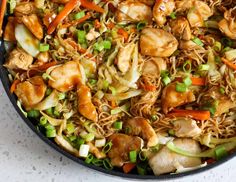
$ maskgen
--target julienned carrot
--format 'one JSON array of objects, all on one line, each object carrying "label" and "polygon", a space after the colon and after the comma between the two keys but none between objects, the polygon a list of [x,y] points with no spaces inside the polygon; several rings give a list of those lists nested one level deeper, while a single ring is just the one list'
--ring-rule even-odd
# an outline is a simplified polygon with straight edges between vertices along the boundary
[{"label": "julienned carrot", "polygon": [[80,0],[81,4],[82,7],[92,10],[102,13],[106,12],[105,11],[104,9],[92,2],[90,2],[86,0]]},{"label": "julienned carrot", "polygon": [[206,83],[206,78],[202,77],[191,77],[192,83],[192,85],[200,86],[204,86]]},{"label": "julienned carrot", "polygon": [[128,40],[129,36],[128,32],[126,31],[122,28],[118,29],[117,33],[123,37],[125,42]]},{"label": "julienned carrot", "polygon": [[81,1],[79,0],[70,0],[65,6],[63,9],[50,24],[47,31],[48,34],[52,34],[55,30],[59,23],[63,21],[78,4]]},{"label": "julienned carrot", "polygon": [[145,91],[155,91],[156,90],[156,86],[147,84],[148,85],[144,85],[143,88]]},{"label": "julienned carrot", "polygon": [[222,62],[232,69],[236,70],[236,64],[233,63],[225,58],[221,58]]},{"label": "julienned carrot", "polygon": [[201,120],[206,120],[210,119],[210,113],[209,111],[201,110],[187,110],[175,109],[170,113],[169,112],[168,116],[180,117],[184,117],[188,116],[194,119]]},{"label": "julienned carrot", "polygon": [[87,13],[86,15],[81,18],[77,20],[75,20],[73,21],[62,25],[61,28],[68,28],[68,27],[77,25],[84,22],[85,21],[91,17],[90,13]]},{"label": "julienned carrot", "polygon": [[21,81],[17,79],[15,80],[14,80],[10,88],[10,92],[13,93],[16,89],[17,84],[21,83],[19,82]]},{"label": "julienned carrot", "polygon": [[1,1],[0,16],[0,38],[2,35],[2,26],[5,13],[6,10],[7,0],[3,0]]},{"label": "julienned carrot", "polygon": [[123,170],[125,174],[126,172],[126,174],[130,172],[131,170],[132,172],[132,168],[133,170],[136,165],[135,163],[127,163],[123,165]]}]

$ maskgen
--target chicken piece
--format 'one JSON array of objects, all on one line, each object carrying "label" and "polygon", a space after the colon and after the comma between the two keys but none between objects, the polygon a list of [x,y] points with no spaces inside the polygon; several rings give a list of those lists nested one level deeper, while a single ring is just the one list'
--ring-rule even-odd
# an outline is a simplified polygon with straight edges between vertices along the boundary
[{"label": "chicken piece", "polygon": [[98,120],[98,115],[95,107],[92,102],[92,98],[90,90],[87,86],[83,85],[79,85],[77,90],[78,104],[78,109],[79,113],[85,117],[86,118],[95,122]]},{"label": "chicken piece", "polygon": [[201,130],[197,125],[196,121],[192,119],[180,118],[172,122],[174,126],[175,135],[178,137],[191,137],[189,138],[195,137],[201,134]]},{"label": "chicken piece", "polygon": [[160,57],[168,57],[172,55],[177,49],[178,45],[178,42],[175,37],[171,34],[161,29],[150,28],[146,28],[142,30],[142,31],[140,39],[140,44],[141,54],[149,56]]},{"label": "chicken piece", "polygon": [[131,64],[132,54],[134,50],[135,46],[135,44],[129,44],[124,47],[121,47],[118,53],[117,58],[117,66],[122,73],[125,74],[130,68]]},{"label": "chicken piece", "polygon": [[227,36],[232,39],[236,40],[236,11],[235,9],[231,9],[229,10],[224,13],[224,19],[221,20],[218,24],[220,31],[224,33]]},{"label": "chicken piece", "polygon": [[95,31],[95,29],[93,28],[91,29],[89,29],[91,30],[87,33],[86,38],[88,41],[91,41],[99,37],[100,35],[100,33]]},{"label": "chicken piece", "polygon": [[141,2],[149,6],[150,6],[154,5],[155,1],[156,0],[139,0],[139,2]]},{"label": "chicken piece", "polygon": [[48,51],[46,52],[40,52],[37,56],[37,61],[38,65],[41,65],[46,63],[49,62],[50,58],[49,52]]},{"label": "chicken piece", "polygon": [[174,0],[157,0],[153,8],[153,16],[156,22],[159,26],[164,26],[164,24],[165,24],[167,20],[166,17],[170,15],[173,11],[175,8],[175,4]]},{"label": "chicken piece", "polygon": [[151,75],[158,78],[160,76],[161,72],[162,71],[167,69],[167,65],[165,60],[163,58],[155,57],[151,57],[153,58],[145,62],[143,66],[143,70],[142,75],[145,76]]},{"label": "chicken piece", "polygon": [[15,30],[15,18],[13,17],[8,17],[7,25],[6,25],[4,33],[4,40],[7,41],[16,41],[14,30]]},{"label": "chicken piece", "polygon": [[197,1],[195,0],[177,0],[176,2],[175,0],[176,10],[176,11],[181,12],[183,12],[192,8],[194,3],[194,1]]},{"label": "chicken piece", "polygon": [[81,75],[79,65],[76,61],[69,61],[64,64],[54,68],[50,74],[51,78],[48,83],[50,87],[54,88],[60,91],[61,92],[66,92],[71,90],[80,83],[81,77]]},{"label": "chicken piece", "polygon": [[102,152],[96,147],[95,147],[93,143],[89,142],[87,143],[89,146],[89,151],[93,154],[94,154],[97,159],[102,159],[106,157],[106,154]]},{"label": "chicken piece", "polygon": [[[185,157],[187,156],[180,155],[171,151],[165,146],[159,152],[149,159],[149,164],[153,171],[155,175],[159,175],[167,173],[173,172],[178,168],[176,167],[180,165],[184,167],[193,167],[197,166],[201,164],[201,158]],[[176,139],[173,141],[176,146],[186,151],[193,153],[200,153],[201,149],[198,142],[192,139],[189,139],[185,138],[183,139]]]},{"label": "chicken piece", "polygon": [[201,46],[197,44],[191,40],[180,40],[179,45],[179,49],[190,51],[193,50],[204,50],[204,47]]},{"label": "chicken piece", "polygon": [[36,9],[33,2],[20,2],[19,4],[18,2],[14,10],[14,14],[16,17],[20,17],[25,15],[29,15],[33,13],[36,13]]},{"label": "chicken piece", "polygon": [[16,48],[12,50],[9,55],[8,59],[4,65],[7,68],[13,70],[21,69],[22,70],[27,70],[32,63],[33,61],[33,57],[27,53],[22,49],[18,48]]},{"label": "chicken piece", "polygon": [[158,139],[157,135],[152,127],[146,119],[142,117],[136,117],[131,119],[130,118],[127,122],[126,120],[124,127],[127,128],[128,128],[127,134],[132,135],[139,136],[143,139],[147,141],[147,147],[157,146],[156,145],[158,144]]},{"label": "chicken piece", "polygon": [[45,0],[34,0],[34,3],[35,7],[39,9],[43,9],[44,7]]},{"label": "chicken piece", "polygon": [[162,105],[162,109],[165,114],[167,114],[169,111],[178,106],[184,105],[184,104],[192,102],[196,100],[195,96],[191,90],[187,90],[186,92],[177,92],[176,89],[176,82],[172,83],[171,83],[164,88],[162,94],[161,101]]},{"label": "chicken piece", "polygon": [[204,21],[208,19],[209,17],[213,15],[213,13],[211,9],[205,2],[201,1],[194,1],[193,4],[193,8],[190,9],[187,15],[187,18],[192,28],[193,27],[203,27],[205,26]]},{"label": "chicken piece", "polygon": [[32,14],[28,16],[23,16],[22,19],[22,21],[24,24],[30,31],[34,36],[40,40],[43,38],[43,28],[39,19],[36,14]]},{"label": "chicken piece", "polygon": [[192,35],[191,36],[191,31],[190,26],[187,19],[183,17],[178,17],[178,18],[172,21],[171,21],[170,25],[174,36],[178,38],[179,39],[186,40],[190,40]]},{"label": "chicken piece", "polygon": [[141,138],[134,136],[130,136],[125,134],[117,133],[110,136],[109,139],[112,143],[112,147],[110,151],[108,152],[108,156],[111,160],[111,164],[114,166],[120,167],[123,166],[124,163],[129,161],[129,152],[134,150],[138,151],[142,148],[143,144],[143,142]]},{"label": "chicken piece", "polygon": [[140,2],[134,1],[136,2],[127,0],[122,2],[118,5],[116,14],[116,18],[118,22],[129,23],[134,22],[145,21],[150,22],[152,17],[152,12],[150,7]]},{"label": "chicken piece", "polygon": [[35,76],[21,83],[17,84],[16,88],[15,93],[19,99],[22,103],[26,110],[32,109],[31,108],[38,103],[43,100],[47,87],[42,78],[43,77],[37,76]]}]

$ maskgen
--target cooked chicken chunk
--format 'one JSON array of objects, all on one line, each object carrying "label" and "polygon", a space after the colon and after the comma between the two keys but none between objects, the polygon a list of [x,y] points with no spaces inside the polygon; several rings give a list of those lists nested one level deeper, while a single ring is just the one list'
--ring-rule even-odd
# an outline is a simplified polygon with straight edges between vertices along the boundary
[{"label": "cooked chicken chunk", "polygon": [[136,117],[131,119],[130,118],[127,122],[126,120],[124,127],[127,128],[127,134],[143,137],[141,138],[147,141],[147,147],[151,147],[157,145],[158,143],[158,138],[154,130],[147,120],[145,118],[141,117]]},{"label": "cooked chicken chunk", "polygon": [[196,121],[192,119],[180,118],[172,122],[174,126],[175,135],[178,137],[195,137],[201,134],[201,130],[197,125]]},{"label": "cooked chicken chunk", "polygon": [[[155,175],[165,174],[166,173],[173,172],[175,171],[177,166],[181,165],[184,167],[193,167],[197,166],[201,164],[201,158],[196,158],[188,157],[181,155],[175,153],[171,151],[165,146],[156,154],[151,158],[149,160],[149,164],[153,171]],[[174,139],[174,144],[178,147],[186,151],[193,153],[200,153],[201,151],[199,144],[195,140],[189,139]]]},{"label": "cooked chicken chunk", "polygon": [[139,0],[139,2],[141,2],[147,5],[152,6],[155,2],[155,0]]},{"label": "cooked chicken chunk", "polygon": [[192,8],[193,7],[194,1],[197,1],[195,0],[177,0],[175,1],[176,9],[177,11],[182,12],[186,11],[187,10]]},{"label": "cooked chicken chunk", "polygon": [[27,15],[29,15],[36,12],[36,9],[33,2],[19,2],[21,3],[17,3],[16,7],[14,9],[14,15],[17,17]]},{"label": "cooked chicken chunk", "polygon": [[109,150],[108,155],[111,160],[111,164],[114,166],[120,167],[123,166],[124,163],[129,161],[129,152],[134,150],[138,151],[142,148],[142,144],[143,142],[141,138],[135,136],[131,136],[123,134],[118,133],[110,136],[109,139],[112,143],[112,147],[110,151]]},{"label": "cooked chicken chunk", "polygon": [[36,14],[32,14],[28,16],[24,16],[23,15],[22,20],[25,25],[31,32],[34,36],[40,40],[43,38],[43,28],[39,19]]},{"label": "cooked chicken chunk", "polygon": [[153,8],[153,16],[156,22],[159,26],[163,26],[166,22],[167,21],[166,17],[170,15],[173,11],[175,8],[175,4],[174,0],[157,0]]},{"label": "cooked chicken chunk", "polygon": [[236,11],[235,9],[231,9],[227,11],[224,14],[224,19],[221,20],[218,24],[219,28],[221,31],[222,32],[227,36],[232,39],[235,39],[236,41]]},{"label": "cooked chicken chunk", "polygon": [[132,55],[133,52],[135,47],[135,44],[129,44],[124,47],[121,47],[118,53],[117,58],[117,66],[121,72],[125,74],[130,68],[131,65]]},{"label": "cooked chicken chunk", "polygon": [[187,19],[183,17],[178,17],[178,18],[172,21],[171,21],[170,25],[174,36],[180,39],[186,40],[190,40],[191,38],[191,31],[190,26]]},{"label": "cooked chicken chunk", "polygon": [[177,92],[176,89],[176,82],[175,82],[166,86],[163,90],[161,99],[162,105],[162,109],[165,114],[167,113],[174,108],[178,106],[184,105],[184,104],[192,102],[196,99],[192,91],[190,90],[185,91],[187,92]]},{"label": "cooked chicken chunk", "polygon": [[146,21],[150,22],[152,17],[152,12],[150,7],[140,2],[135,1],[131,1],[127,0],[128,1],[121,2],[118,6],[118,11],[117,9],[116,17],[118,22],[122,22],[126,23],[133,22]]},{"label": "cooked chicken chunk", "polygon": [[177,49],[178,45],[178,42],[175,37],[171,34],[161,29],[149,28],[144,28],[141,34],[140,40],[140,44],[141,54],[150,56],[159,57],[168,57],[172,55]]},{"label": "cooked chicken chunk", "polygon": [[77,90],[78,102],[78,109],[79,113],[88,119],[94,121],[95,123],[98,119],[98,115],[95,107],[92,102],[92,98],[90,89],[87,86],[83,85],[79,85]]},{"label": "cooked chicken chunk", "polygon": [[80,69],[78,63],[75,61],[69,61],[64,64],[57,67],[53,69],[50,75],[53,78],[51,79],[50,79],[48,83],[51,87],[56,89],[62,92],[66,92],[73,89],[79,83],[81,78]]},{"label": "cooked chicken chunk", "polygon": [[22,103],[26,110],[28,110],[41,101],[44,97],[47,87],[42,78],[43,77],[37,76],[35,76],[21,83],[17,84],[16,88],[15,93],[19,99]]},{"label": "cooked chicken chunk", "polygon": [[32,63],[33,61],[33,57],[27,53],[23,50],[19,48],[18,48],[14,49],[14,50],[10,52],[9,56],[5,64],[3,65],[9,69],[14,70],[19,69],[23,70],[27,70]]},{"label": "cooked chicken chunk", "polygon": [[144,63],[142,75],[144,76],[153,75],[155,77],[159,77],[161,73],[161,71],[162,71],[167,69],[167,65],[165,60],[162,58],[156,57],[152,57],[152,58]]},{"label": "cooked chicken chunk", "polygon": [[179,49],[188,50],[188,51],[195,50],[204,50],[204,47],[201,46],[197,44],[191,40],[186,40],[188,41],[184,40],[180,40],[179,43]]}]

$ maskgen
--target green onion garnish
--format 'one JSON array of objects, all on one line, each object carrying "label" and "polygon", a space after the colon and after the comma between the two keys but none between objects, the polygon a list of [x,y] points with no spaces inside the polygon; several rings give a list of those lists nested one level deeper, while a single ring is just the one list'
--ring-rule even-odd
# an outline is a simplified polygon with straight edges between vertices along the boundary
[{"label": "green onion garnish", "polygon": [[95,136],[93,133],[90,133],[86,134],[84,138],[86,142],[88,142],[94,140]]},{"label": "green onion garnish", "polygon": [[220,52],[222,48],[222,46],[220,42],[216,41],[214,44],[213,49],[218,52]]},{"label": "green onion garnish", "polygon": [[144,151],[140,151],[138,155],[140,160],[143,161],[145,161],[147,159],[147,155],[146,157],[145,153],[142,152]]},{"label": "green onion garnish", "polygon": [[45,95],[47,96],[51,94],[52,93],[52,89],[51,88],[47,88]]},{"label": "green onion garnish", "polygon": [[151,115],[151,121],[156,121],[158,119],[157,115]]},{"label": "green onion garnish", "polygon": [[225,89],[222,87],[221,86],[219,90],[221,94],[225,94]]},{"label": "green onion garnish", "polygon": [[137,165],[137,171],[139,175],[146,175],[147,174],[147,170],[139,165]]},{"label": "green onion garnish", "polygon": [[43,126],[47,124],[47,120],[43,115],[40,119],[40,123],[39,121],[40,125],[42,125]]},{"label": "green onion garnish", "polygon": [[81,138],[78,137],[75,142],[75,148],[79,149],[81,145],[85,143],[85,140]]},{"label": "green onion garnish", "polygon": [[53,116],[53,110],[55,110],[51,107],[52,108],[46,109],[46,113],[51,116]]},{"label": "green onion garnish", "polygon": [[113,125],[115,129],[120,130],[122,129],[123,122],[120,122],[118,121],[113,124]]},{"label": "green onion garnish", "polygon": [[92,154],[90,154],[86,157],[85,162],[85,163],[89,164],[90,163],[93,161],[94,157]]},{"label": "green onion garnish", "polygon": [[117,91],[116,88],[115,88],[111,86],[109,86],[109,89],[112,93],[112,95],[116,95]]},{"label": "green onion garnish", "polygon": [[75,141],[77,138],[77,136],[73,135],[74,136],[70,136],[68,137],[71,142]]},{"label": "green onion garnish", "polygon": [[208,71],[210,67],[208,64],[201,64],[198,69],[200,70],[198,71]]},{"label": "green onion garnish", "polygon": [[69,123],[66,125],[66,129],[68,134],[72,134],[75,130],[75,125],[73,123]]},{"label": "green onion garnish", "polygon": [[176,85],[176,91],[179,92],[186,92],[187,90],[187,86],[183,83],[181,83],[177,82]]},{"label": "green onion garnish", "polygon": [[173,129],[169,129],[168,132],[169,135],[171,136],[175,136],[175,131]]},{"label": "green onion garnish", "polygon": [[46,130],[54,130],[56,128],[54,126],[48,123],[44,126]]},{"label": "green onion garnish", "polygon": [[137,153],[134,149],[133,151],[130,151],[129,154],[129,158],[131,163],[135,163],[137,159]]},{"label": "green onion garnish", "polygon": [[76,20],[80,19],[85,16],[85,12],[84,11],[80,11],[82,12],[79,12],[74,15],[74,19]]},{"label": "green onion garnish", "polygon": [[31,110],[27,112],[27,116],[31,118],[38,118],[40,116],[40,112],[38,110],[32,109]]},{"label": "green onion garnish", "polygon": [[82,30],[78,30],[77,33],[78,42],[81,44],[87,43],[86,42],[86,32]]},{"label": "green onion garnish", "polygon": [[146,21],[142,21],[138,23],[136,27],[138,31],[143,29],[147,24],[147,22]]},{"label": "green onion garnish", "polygon": [[46,130],[46,137],[51,138],[52,138],[56,137],[56,130],[55,129],[53,130]]},{"label": "green onion garnish", "polygon": [[221,39],[222,44],[226,47],[231,47],[233,44],[233,42],[231,41],[232,40],[226,37],[225,37]]},{"label": "green onion garnish", "polygon": [[217,63],[221,63],[221,59],[220,56],[215,56],[215,62]]},{"label": "green onion garnish", "polygon": [[49,50],[49,44],[45,44],[41,43],[39,45],[39,51],[41,52],[45,52]]},{"label": "green onion garnish", "polygon": [[92,86],[96,85],[97,81],[96,79],[89,79],[89,84],[93,85]]},{"label": "green onion garnish", "polygon": [[166,76],[162,78],[162,83],[163,81],[164,85],[168,85],[171,81],[171,79],[167,76]]},{"label": "green onion garnish", "polygon": [[58,94],[59,101],[60,100],[64,100],[66,97],[66,93],[62,93],[62,92]]},{"label": "green onion garnish", "polygon": [[192,83],[192,81],[190,77],[189,76],[183,79],[183,83],[187,86],[190,86]]},{"label": "green onion garnish", "polygon": [[60,117],[61,114],[58,110],[54,109],[53,114],[55,117]]},{"label": "green onion garnish", "polygon": [[104,49],[109,49],[107,50],[111,49],[111,41],[107,40],[105,40],[102,42]]},{"label": "green onion garnish", "polygon": [[219,160],[227,156],[228,154],[227,149],[226,151],[225,147],[221,146],[219,148],[218,146],[215,150],[215,155],[217,160]]},{"label": "green onion garnish", "polygon": [[105,169],[111,170],[113,167],[109,159],[107,158],[103,160],[103,165]]},{"label": "green onion garnish", "polygon": [[189,73],[191,72],[192,66],[191,62],[192,61],[188,60],[183,64],[183,71]]},{"label": "green onion garnish", "polygon": [[107,153],[111,150],[112,146],[112,142],[111,141],[107,143],[105,143],[107,144],[103,147],[102,152]]},{"label": "green onion garnish", "polygon": [[169,15],[171,19],[176,19],[176,14],[177,13],[173,12]]},{"label": "green onion garnish", "polygon": [[103,160],[95,158],[92,158],[94,159],[90,162],[94,165],[97,166],[102,166],[103,164]]},{"label": "green onion garnish", "polygon": [[195,39],[192,39],[193,42],[200,46],[204,46],[203,42],[197,37],[193,38]]}]

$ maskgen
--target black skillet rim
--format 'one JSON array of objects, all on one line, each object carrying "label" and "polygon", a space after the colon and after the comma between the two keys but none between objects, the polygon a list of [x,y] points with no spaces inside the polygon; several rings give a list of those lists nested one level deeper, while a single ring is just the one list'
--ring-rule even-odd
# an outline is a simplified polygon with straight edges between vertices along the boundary
[{"label": "black skillet rim", "polygon": [[[58,152],[63,155],[77,163],[83,166],[94,170],[99,172],[110,176],[114,176],[126,179],[135,180],[167,180],[174,179],[186,176],[190,176],[196,174],[209,170],[226,162],[236,156],[236,152],[233,153],[221,160],[201,168],[186,172],[177,174],[167,174],[158,176],[150,175],[146,175],[130,174],[126,174],[122,172],[113,170],[108,170],[101,167],[100,167],[85,163],[82,159],[76,157],[68,152],[67,152],[57,145],[56,143],[49,139],[44,135],[36,129],[35,125],[29,120],[31,119],[26,118],[17,105],[16,95],[10,93],[10,83],[8,77],[8,73],[7,69],[3,67],[3,64],[5,60],[5,53],[4,44],[2,39],[0,39],[0,77],[5,91],[13,106],[17,112],[23,120],[34,133],[39,136],[39,138]],[[6,21],[4,21],[3,28],[3,30],[6,24]]]}]

